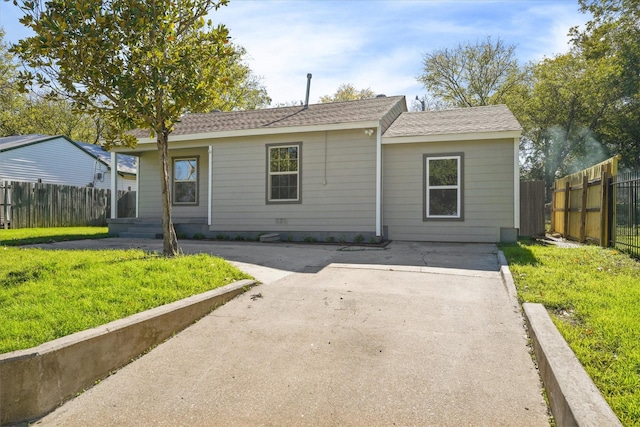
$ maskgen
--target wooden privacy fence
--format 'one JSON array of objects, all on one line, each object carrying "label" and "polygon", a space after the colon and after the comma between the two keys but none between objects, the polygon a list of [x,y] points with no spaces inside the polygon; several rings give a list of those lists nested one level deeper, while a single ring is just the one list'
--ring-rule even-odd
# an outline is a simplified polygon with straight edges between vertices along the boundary
[{"label": "wooden privacy fence", "polygon": [[545,201],[545,181],[522,181],[520,184],[520,227],[519,234],[522,236],[528,236],[532,237],[539,236],[544,236],[545,232],[545,213],[544,209]]},{"label": "wooden privacy fence", "polygon": [[[20,228],[79,226],[105,226],[110,215],[110,190],[91,187],[79,187],[62,185],[12,181],[0,183],[0,223],[2,227],[15,229]],[[118,191],[118,217],[135,217],[135,192]]]},{"label": "wooden privacy fence", "polygon": [[610,239],[610,225],[609,208],[611,201],[609,182],[611,177],[617,174],[617,169],[619,157],[616,156],[590,168],[554,181],[551,215],[551,231],[561,234],[565,238],[571,239],[583,243],[589,241],[604,246],[608,246]]}]

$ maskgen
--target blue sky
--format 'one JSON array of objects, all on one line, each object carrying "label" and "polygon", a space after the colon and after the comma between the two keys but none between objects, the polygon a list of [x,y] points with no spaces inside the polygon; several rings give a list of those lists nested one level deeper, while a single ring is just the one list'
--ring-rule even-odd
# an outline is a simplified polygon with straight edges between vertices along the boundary
[{"label": "blue sky", "polygon": [[[341,83],[350,83],[359,88],[368,88],[387,95],[406,95],[409,103],[417,96],[426,92],[415,79],[421,72],[423,54],[469,41],[474,42],[490,36],[515,45],[518,58],[523,62],[538,60],[568,51],[568,31],[570,27],[584,24],[590,17],[579,12],[577,0],[513,0],[507,1],[471,0],[443,1],[423,0],[390,1],[384,0],[231,0],[229,5],[211,14],[212,21],[226,24],[234,42],[245,47],[249,53],[248,64],[261,78],[275,104],[304,100],[306,88],[306,73],[313,73],[310,101],[315,103],[320,96],[333,93]],[[0,24],[6,31],[5,41],[14,42],[29,34],[18,22],[20,11],[10,3],[0,0]]]}]

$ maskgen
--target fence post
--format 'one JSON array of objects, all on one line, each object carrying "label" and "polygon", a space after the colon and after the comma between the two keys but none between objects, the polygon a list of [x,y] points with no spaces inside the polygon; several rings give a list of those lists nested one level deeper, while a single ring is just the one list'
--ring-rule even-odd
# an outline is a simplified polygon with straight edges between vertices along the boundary
[{"label": "fence post", "polygon": [[557,232],[556,225],[556,221],[555,216],[557,199],[556,186],[556,181],[553,182],[551,189],[551,195],[552,197],[550,209],[551,216],[550,221],[550,227],[551,232]]},{"label": "fence post", "polygon": [[609,227],[608,223],[609,221],[608,217],[609,211],[609,174],[607,170],[603,170],[601,177],[601,189],[600,212],[600,225],[601,229],[600,244],[603,247],[609,247]]},{"label": "fence post", "polygon": [[569,225],[570,193],[571,189],[569,180],[565,184],[565,194],[563,218],[564,222],[563,229],[563,238],[567,238],[569,235]]},{"label": "fence post", "polygon": [[588,190],[588,177],[585,173],[582,178],[581,204],[580,213],[580,231],[579,242],[583,244],[586,240],[586,228],[587,212]]},{"label": "fence post", "polygon": [[10,210],[9,189],[10,185],[8,181],[4,181],[3,184],[3,220],[5,229],[9,229],[9,214]]}]

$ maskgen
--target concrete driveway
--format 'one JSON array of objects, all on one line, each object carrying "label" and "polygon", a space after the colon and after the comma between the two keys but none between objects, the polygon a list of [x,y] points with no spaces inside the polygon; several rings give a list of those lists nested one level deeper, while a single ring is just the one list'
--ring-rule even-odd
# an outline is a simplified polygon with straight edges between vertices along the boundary
[{"label": "concrete driveway", "polygon": [[[197,242],[180,243],[185,252],[205,252],[223,256],[265,283],[222,307],[39,421],[37,425],[92,426],[132,425],[151,426],[341,425],[530,426],[549,425],[539,377],[531,359],[520,313],[514,309],[498,273],[497,248],[493,245],[461,245],[394,242],[384,249],[356,248],[322,245]],[[105,240],[42,245],[49,247],[139,247],[159,250],[161,241]]]}]

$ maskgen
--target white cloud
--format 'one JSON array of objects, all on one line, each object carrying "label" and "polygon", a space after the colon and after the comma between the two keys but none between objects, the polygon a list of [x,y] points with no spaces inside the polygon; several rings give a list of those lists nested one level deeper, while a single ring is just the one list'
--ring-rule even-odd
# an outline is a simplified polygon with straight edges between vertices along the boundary
[{"label": "white cloud", "polygon": [[[234,0],[211,15],[212,21],[224,23],[229,29],[234,42],[247,48],[250,67],[263,81],[274,104],[304,100],[306,88],[306,73],[312,73],[311,100],[316,101],[320,96],[333,93],[341,83],[352,83],[358,88],[369,88],[388,95],[406,95],[408,101],[425,92],[415,78],[421,71],[423,53],[491,36],[518,46],[516,52],[521,61],[537,60],[567,51],[567,33],[570,27],[584,24],[589,17],[581,14],[575,1],[506,0],[446,1],[416,0],[404,1],[382,0],[375,1],[333,0]],[[0,1],[0,23],[7,31],[7,41],[16,41],[25,30],[17,21],[19,12],[11,3]]]},{"label": "white cloud", "polygon": [[269,94],[275,103],[303,100],[306,89],[306,74],[310,72],[314,75],[312,86],[312,100],[324,94],[335,91],[336,87],[328,88],[333,82],[332,76],[342,75],[353,66],[353,59],[362,48],[365,41],[365,35],[362,29],[353,26],[343,25],[335,20],[320,20],[309,3],[272,2],[237,2],[243,8],[226,15],[220,13],[219,17],[229,28],[234,41],[246,48],[250,56],[249,65],[256,74],[263,77]]},{"label": "white cloud", "polygon": [[571,27],[582,26],[589,20],[591,16],[578,12],[578,4],[567,2],[545,2],[542,6],[536,3],[526,9],[522,15],[514,17],[513,24],[516,35],[521,41],[518,48],[524,60],[538,60],[567,52],[570,47],[570,38],[568,34]]}]

